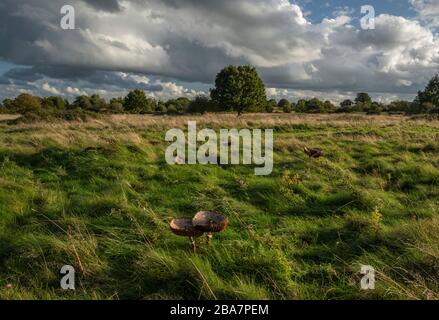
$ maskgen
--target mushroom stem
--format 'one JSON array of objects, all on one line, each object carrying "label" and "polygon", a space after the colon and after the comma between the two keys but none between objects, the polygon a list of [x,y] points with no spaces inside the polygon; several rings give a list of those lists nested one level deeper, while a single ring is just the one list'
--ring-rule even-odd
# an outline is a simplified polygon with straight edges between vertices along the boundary
[{"label": "mushroom stem", "polygon": [[192,248],[193,252],[196,253],[196,248],[197,248],[195,240],[193,237],[190,237]]},{"label": "mushroom stem", "polygon": [[207,233],[207,241],[206,241],[208,246],[210,246],[211,241],[213,237],[213,233],[212,232],[208,232],[210,233]]}]

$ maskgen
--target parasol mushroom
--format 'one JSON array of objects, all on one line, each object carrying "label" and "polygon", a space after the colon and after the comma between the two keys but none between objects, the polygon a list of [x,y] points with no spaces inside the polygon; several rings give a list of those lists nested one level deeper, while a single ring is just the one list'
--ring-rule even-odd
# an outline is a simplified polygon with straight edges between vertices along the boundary
[{"label": "parasol mushroom", "polygon": [[207,232],[207,244],[209,245],[215,231],[217,233],[224,231],[229,223],[229,221],[227,217],[221,214],[214,212],[202,211],[197,213],[192,221],[193,226],[198,230],[203,232]]},{"label": "parasol mushroom", "polygon": [[194,226],[191,219],[173,219],[170,223],[169,225],[172,232],[177,235],[182,236],[188,237],[190,238],[193,251],[196,252],[196,245],[195,238],[202,236],[204,232],[197,229]]}]

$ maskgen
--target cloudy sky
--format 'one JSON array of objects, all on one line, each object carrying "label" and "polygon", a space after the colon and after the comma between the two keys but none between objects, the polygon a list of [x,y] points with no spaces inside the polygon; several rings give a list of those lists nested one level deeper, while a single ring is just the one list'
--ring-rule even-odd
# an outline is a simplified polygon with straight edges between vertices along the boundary
[{"label": "cloudy sky", "polygon": [[[269,97],[296,99],[308,97],[327,98],[335,102],[352,97],[359,91],[366,91],[379,100],[400,99],[413,99],[415,95],[439,69],[439,0],[243,0],[0,0],[0,100],[26,91],[40,96],[61,95],[71,99],[78,95],[97,93],[107,98],[124,95],[131,89],[141,88],[150,95],[160,99],[182,96],[193,96],[209,90],[219,70],[229,64],[250,64],[256,66],[266,84]],[[361,29],[361,5],[373,5],[376,14],[374,31]],[[66,4],[71,4],[75,9],[75,30],[63,30],[60,26],[62,15],[59,10]]]}]

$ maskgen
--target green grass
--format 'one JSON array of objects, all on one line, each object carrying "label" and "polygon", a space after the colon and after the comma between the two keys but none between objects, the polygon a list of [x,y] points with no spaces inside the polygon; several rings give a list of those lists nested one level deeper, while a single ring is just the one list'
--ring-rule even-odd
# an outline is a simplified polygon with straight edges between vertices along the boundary
[{"label": "green grass", "polygon": [[[94,124],[28,125],[0,125],[0,298],[5,299],[439,299],[439,127],[437,122],[409,121],[405,118],[389,121],[347,120],[345,124],[303,118],[299,121],[266,123],[265,128],[275,128],[275,168],[271,177],[254,176],[253,166],[168,166],[164,161],[166,126],[155,124],[124,123],[119,125],[101,120]],[[198,254],[191,253],[189,241],[170,233],[167,222],[176,217],[192,217],[198,210],[216,210],[229,216],[230,225],[226,232],[215,236],[210,250],[201,240]],[[373,265],[377,271],[376,291],[361,291],[360,286],[360,265]],[[60,290],[60,270],[64,264],[73,265],[77,272],[77,291]],[[326,157],[310,161],[302,151],[304,145],[324,148]],[[247,120],[245,127],[262,127],[264,118]],[[221,122],[207,119],[204,126],[221,127]],[[228,121],[224,121],[224,127],[234,126]]]}]

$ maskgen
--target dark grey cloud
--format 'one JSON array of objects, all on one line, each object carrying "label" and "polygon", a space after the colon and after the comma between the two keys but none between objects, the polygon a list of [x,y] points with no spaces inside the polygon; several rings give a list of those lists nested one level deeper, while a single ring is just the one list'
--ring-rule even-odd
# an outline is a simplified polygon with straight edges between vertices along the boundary
[{"label": "dark grey cloud", "polygon": [[14,80],[26,82],[33,82],[43,78],[43,74],[37,71],[38,68],[14,68],[4,73],[3,77],[9,80]]},{"label": "dark grey cloud", "polygon": [[123,80],[121,76],[113,72],[96,70],[84,69],[76,68],[68,66],[35,66],[33,67],[20,67],[14,68],[6,72],[3,76],[11,80],[26,81],[35,81],[45,77],[53,79],[75,81],[85,80],[92,83],[98,84],[115,85],[120,85],[123,81],[126,84],[131,84],[132,82],[128,83],[127,81]]},{"label": "dark grey cloud", "polygon": [[14,84],[29,87],[33,86],[28,84],[42,80],[45,82],[53,80],[58,83],[66,83],[70,86],[85,86],[90,89],[111,89],[116,90],[122,88],[127,90],[140,89],[150,92],[159,92],[163,90],[163,86],[157,83],[148,83],[135,80],[139,78],[142,79],[145,75],[132,73],[128,74],[118,72],[100,71],[80,70],[67,67],[39,66],[37,67],[22,67],[14,68],[5,73],[0,79],[2,84]]},{"label": "dark grey cloud", "polygon": [[7,78],[3,76],[0,76],[0,85],[10,85],[11,83],[11,81]]},{"label": "dark grey cloud", "polygon": [[118,0],[82,0],[85,2],[96,9],[105,11],[110,12],[117,12],[121,10],[120,4],[119,4]]}]

